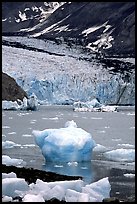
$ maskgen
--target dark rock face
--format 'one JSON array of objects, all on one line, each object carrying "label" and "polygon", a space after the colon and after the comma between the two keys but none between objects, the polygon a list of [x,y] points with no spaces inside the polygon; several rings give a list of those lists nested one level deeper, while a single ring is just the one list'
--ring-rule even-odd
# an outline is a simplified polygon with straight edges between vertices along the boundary
[{"label": "dark rock face", "polygon": [[18,99],[23,100],[24,97],[27,97],[28,98],[26,93],[16,82],[13,78],[9,76],[5,73],[2,73],[2,100],[12,101],[16,101]]},{"label": "dark rock face", "polygon": [[42,21],[46,19],[52,12],[57,7],[61,4],[63,3],[61,2],[3,2],[2,5],[2,31],[3,33],[7,33],[7,32],[12,34],[17,32],[21,30],[22,29],[33,28],[31,27],[35,26],[41,22],[39,21]]},{"label": "dark rock face", "polygon": [[[81,44],[85,46],[90,45],[90,49],[95,50],[104,54],[110,55],[135,56],[135,2],[68,2],[64,4],[57,9],[51,14],[45,17],[45,20],[40,22],[42,14],[40,8],[41,5],[43,9],[46,9],[44,2],[17,2],[19,3],[11,2],[3,2],[2,7],[2,19],[3,17],[2,28],[3,34],[11,34],[26,35],[43,38],[54,39],[63,38],[64,40],[73,42]],[[18,24],[15,20],[15,17],[19,16],[19,11],[26,15],[26,20],[21,20]],[[32,10],[34,3],[37,8],[37,12]],[[32,30],[28,29],[21,31],[22,28],[33,28]],[[25,10],[25,8],[29,8],[31,10]],[[35,27],[33,26],[38,25]]]}]

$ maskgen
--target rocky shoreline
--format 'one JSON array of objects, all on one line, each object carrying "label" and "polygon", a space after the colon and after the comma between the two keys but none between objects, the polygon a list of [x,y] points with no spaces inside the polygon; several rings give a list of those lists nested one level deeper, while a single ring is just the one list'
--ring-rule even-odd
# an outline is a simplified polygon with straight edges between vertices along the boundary
[{"label": "rocky shoreline", "polygon": [[17,99],[23,100],[24,97],[28,98],[27,93],[19,86],[14,78],[10,76],[5,73],[2,72],[2,100],[13,101],[17,101]]},{"label": "rocky shoreline", "polygon": [[[16,173],[17,177],[20,178],[24,178],[25,180],[28,184],[33,183],[35,183],[37,179],[40,179],[45,182],[63,181],[68,180],[75,180],[82,179],[82,177],[78,176],[71,176],[63,175],[51,172],[44,171],[36,169],[30,168],[21,167],[9,166],[2,164],[2,173],[8,173],[12,172]],[[134,195],[130,197],[126,197],[127,194],[128,196],[127,191],[130,189],[123,185],[121,185],[120,188],[119,188],[118,182],[120,182],[122,183],[125,178],[123,178],[123,171],[121,170],[112,169],[111,173],[109,177],[109,181],[112,186],[113,184],[110,194],[110,198],[106,198],[101,201],[104,202],[135,202],[135,195]],[[120,196],[116,196],[116,192],[122,190],[123,190],[125,195],[125,196],[123,194],[122,197],[124,196],[125,198],[126,199],[120,198]],[[59,201],[58,199],[54,198],[53,198],[50,200],[44,202],[67,202],[65,201]],[[18,197],[13,198],[13,201],[22,202],[22,198],[18,196]],[[126,182],[129,182],[130,178],[126,178]]]}]

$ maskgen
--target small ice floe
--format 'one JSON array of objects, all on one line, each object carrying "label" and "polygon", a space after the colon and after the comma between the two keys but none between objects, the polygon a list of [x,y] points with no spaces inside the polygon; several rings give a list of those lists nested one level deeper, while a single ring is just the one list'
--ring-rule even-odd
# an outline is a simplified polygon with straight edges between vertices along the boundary
[{"label": "small ice floe", "polygon": [[134,162],[135,160],[135,149],[126,149],[120,148],[122,149],[119,149],[108,151],[104,153],[104,156],[109,159],[115,161],[121,161],[130,162]]},{"label": "small ice floe", "polygon": [[30,123],[32,124],[36,123],[37,120],[31,120]]},{"label": "small ice floe", "polygon": [[91,159],[92,151],[93,149],[96,145],[95,141],[93,140],[91,134],[80,128],[78,128],[76,123],[72,120],[73,121],[67,121],[64,128],[54,129],[46,129],[42,131],[37,130],[33,130],[32,133],[34,136],[36,144],[39,146],[46,160],[46,161],[61,162],[73,162],[90,161]]},{"label": "small ice floe", "polygon": [[12,202],[12,197],[8,196],[2,196],[2,202]]},{"label": "small ice floe", "polygon": [[17,144],[12,141],[10,141],[6,140],[8,141],[3,142],[5,141],[2,141],[2,149],[7,149],[19,146],[22,146],[19,144]]},{"label": "small ice floe", "polygon": [[2,109],[7,110],[16,110],[20,109],[20,105],[16,102],[18,101],[13,101],[15,102],[11,101],[3,100],[2,103]]},{"label": "small ice floe", "polygon": [[133,112],[129,113],[131,112],[127,113],[127,115],[134,115],[135,117],[135,112]]},{"label": "small ice floe", "polygon": [[94,98],[96,99],[90,100],[92,101],[82,102],[81,101],[75,102],[73,104],[73,110],[75,111],[84,112],[88,112],[86,111],[91,112],[112,112],[116,111],[117,107],[117,106],[104,105],[100,103],[98,99]]},{"label": "small ice floe", "polygon": [[35,121],[30,121],[31,124],[35,124]]},{"label": "small ice floe", "polygon": [[17,133],[15,132],[10,132],[7,134],[14,135]]},{"label": "small ice floe", "polygon": [[106,133],[106,131],[104,130],[99,130],[98,133]]},{"label": "small ice floe", "polygon": [[78,162],[68,162],[67,164],[70,166],[77,166],[78,164]]},{"label": "small ice floe", "polygon": [[32,137],[32,135],[28,134],[23,134],[22,137]]},{"label": "small ice floe", "polygon": [[25,144],[23,145],[21,146],[23,147],[27,147],[25,148],[30,147],[35,147],[37,145],[33,144]]},{"label": "small ice floe", "polygon": [[58,168],[62,168],[64,166],[62,165],[56,165],[58,164],[54,165],[54,167]]},{"label": "small ice floe", "polygon": [[89,168],[83,166],[83,167],[80,168],[84,170],[85,168],[85,170]]},{"label": "small ice floe", "polygon": [[128,129],[135,129],[135,126],[133,126]]},{"label": "small ice floe", "polygon": [[3,129],[7,129],[11,127],[8,126],[2,126]]},{"label": "small ice floe", "polygon": [[121,141],[121,138],[112,138],[112,141]]},{"label": "small ice floe", "polygon": [[54,118],[49,118],[49,120],[58,120],[58,117],[52,117]]},{"label": "small ice floe", "polygon": [[108,129],[110,128],[110,126],[106,126],[103,128]]},{"label": "small ice floe", "polygon": [[104,118],[100,117],[91,117],[91,119],[96,120],[102,120]]},{"label": "small ice floe", "polygon": [[128,144],[117,144],[117,146],[119,146],[129,148],[133,148],[134,150],[135,146],[136,145]]},{"label": "small ice floe", "polygon": [[96,152],[104,152],[108,149],[104,146],[99,144],[97,144],[96,147],[94,147],[93,151]]},{"label": "small ice floe", "polygon": [[26,161],[25,163],[22,159],[11,158],[7,155],[2,155],[2,164],[4,164],[8,166],[14,165],[12,166],[22,166],[26,165]]},{"label": "small ice floe", "polygon": [[2,179],[7,178],[17,178],[16,173],[12,172],[10,173],[2,173]]},{"label": "small ice floe", "polygon": [[135,174],[129,173],[127,173],[123,175],[126,177],[133,178],[135,178]]}]

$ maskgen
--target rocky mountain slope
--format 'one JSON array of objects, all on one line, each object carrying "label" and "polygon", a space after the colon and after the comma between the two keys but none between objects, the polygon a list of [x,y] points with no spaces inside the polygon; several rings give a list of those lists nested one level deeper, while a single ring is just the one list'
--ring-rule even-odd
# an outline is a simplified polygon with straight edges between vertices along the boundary
[{"label": "rocky mountain slope", "polygon": [[135,56],[135,2],[65,2],[22,2],[18,3],[14,2],[3,2],[2,7],[2,30],[4,35],[9,34],[15,34],[42,38],[43,39],[60,39],[60,41],[64,40],[70,43],[82,44],[84,46],[95,52],[100,52],[104,54],[110,55],[114,55]]},{"label": "rocky mountain slope", "polygon": [[59,6],[63,4],[63,2],[2,2],[2,31],[3,33],[7,33],[7,32],[12,34],[21,30],[33,27],[37,25],[37,24],[46,20]]},{"label": "rocky mountain slope", "polygon": [[5,73],[2,72],[2,100],[12,101],[16,101],[18,99],[23,100],[24,97],[27,97],[27,95],[25,91],[19,86],[13,78],[9,76]]}]

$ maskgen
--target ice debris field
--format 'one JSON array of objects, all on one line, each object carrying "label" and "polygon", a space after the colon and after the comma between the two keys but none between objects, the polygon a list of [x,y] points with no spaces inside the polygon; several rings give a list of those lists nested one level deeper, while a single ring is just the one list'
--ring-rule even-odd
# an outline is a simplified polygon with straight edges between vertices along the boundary
[{"label": "ice debris field", "polygon": [[[17,175],[12,172],[8,174],[2,172],[2,202],[13,202],[13,198],[19,195],[22,199],[22,202],[45,202],[45,200],[49,200],[54,197],[61,201],[63,200],[67,202],[102,202],[103,199],[110,197],[110,193],[111,187],[108,177],[105,177],[93,183],[87,184],[81,179],[77,180],[67,181],[44,182],[38,178],[35,183],[28,184],[24,178],[17,178]],[[118,161],[123,161],[135,163],[135,149],[125,149],[123,148],[110,151],[104,150],[105,147],[98,144],[93,140],[91,134],[80,128],[78,128],[76,123],[72,120],[73,121],[67,121],[64,128],[56,129],[46,129],[42,131],[37,130],[33,130],[33,136],[34,134],[36,144],[39,146],[45,159],[56,163],[61,162],[67,162],[68,164],[71,162],[91,161],[92,151],[105,151],[104,156],[111,160]],[[2,159],[2,163],[7,165],[24,166],[25,162],[21,159],[10,158],[9,156],[3,154]],[[8,146],[10,148],[16,145],[15,143],[13,144],[9,141],[5,141],[3,144],[3,148]],[[134,175],[124,175],[130,177],[136,176]]]}]

